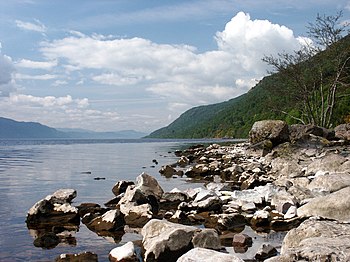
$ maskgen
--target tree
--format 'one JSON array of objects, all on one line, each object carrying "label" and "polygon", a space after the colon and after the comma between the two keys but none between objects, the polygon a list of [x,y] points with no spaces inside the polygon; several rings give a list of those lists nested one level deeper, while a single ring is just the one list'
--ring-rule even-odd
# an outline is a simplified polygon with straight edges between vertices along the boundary
[{"label": "tree", "polygon": [[[348,24],[341,22],[342,12],[338,12],[335,16],[317,15],[315,23],[310,23],[307,27],[308,37],[301,49],[290,53],[280,53],[276,56],[265,56],[262,60],[272,67],[287,82],[285,92],[289,93],[291,99],[295,99],[299,107],[292,110],[299,110],[300,117],[288,116],[304,124],[313,124],[329,128],[332,125],[334,110],[339,100],[344,94],[343,90],[348,90],[350,82],[349,69],[350,58],[349,35],[344,37],[347,33]],[[289,112],[282,111],[285,115]]]}]

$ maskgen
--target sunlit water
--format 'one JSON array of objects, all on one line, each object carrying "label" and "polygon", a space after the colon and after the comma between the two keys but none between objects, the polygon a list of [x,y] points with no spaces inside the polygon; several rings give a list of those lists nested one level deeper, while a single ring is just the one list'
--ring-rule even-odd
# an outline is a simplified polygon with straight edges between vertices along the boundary
[{"label": "sunlit water", "polygon": [[[133,234],[126,234],[118,244],[106,238],[98,236],[81,224],[79,231],[75,234],[76,242],[75,246],[61,244],[50,250],[34,247],[33,243],[34,239],[30,234],[25,223],[26,214],[30,207],[36,202],[60,188],[72,188],[77,190],[78,195],[74,201],[73,206],[85,202],[93,202],[102,205],[114,197],[111,189],[118,180],[134,180],[140,173],[145,172],[155,177],[166,192],[176,187],[182,189],[200,186],[191,184],[185,178],[167,179],[161,176],[158,171],[162,165],[176,162],[175,150],[187,147],[191,144],[205,141],[179,141],[115,140],[56,140],[0,141],[0,261],[53,261],[60,253],[79,253],[85,251],[90,251],[98,254],[99,261],[108,261],[108,252],[116,246],[141,237]],[[153,164],[152,159],[158,160],[158,165]],[[97,177],[106,178],[99,180],[93,180]]]}]

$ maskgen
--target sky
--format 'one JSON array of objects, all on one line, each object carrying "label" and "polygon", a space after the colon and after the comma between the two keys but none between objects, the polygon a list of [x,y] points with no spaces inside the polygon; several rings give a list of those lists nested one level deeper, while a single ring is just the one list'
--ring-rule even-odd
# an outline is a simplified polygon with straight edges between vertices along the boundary
[{"label": "sky", "polygon": [[339,11],[343,11],[343,22],[350,20],[350,0],[146,0],[0,0],[0,116],[22,121],[32,121],[58,128],[80,128],[98,131],[114,131],[131,129],[148,133],[169,124],[191,107],[226,101],[245,93],[267,74],[268,67],[261,60],[264,55],[275,55],[281,52],[291,52],[298,49],[306,40],[306,27],[309,22],[314,22],[317,14],[335,15]]}]

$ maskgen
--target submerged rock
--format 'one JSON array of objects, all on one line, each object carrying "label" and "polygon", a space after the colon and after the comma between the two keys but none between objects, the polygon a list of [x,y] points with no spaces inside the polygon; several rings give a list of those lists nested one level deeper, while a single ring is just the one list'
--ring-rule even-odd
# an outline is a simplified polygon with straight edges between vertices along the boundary
[{"label": "submerged rock", "polygon": [[55,259],[55,262],[98,262],[98,258],[97,254],[90,252],[82,252],[84,253],[74,254],[62,254]]}]

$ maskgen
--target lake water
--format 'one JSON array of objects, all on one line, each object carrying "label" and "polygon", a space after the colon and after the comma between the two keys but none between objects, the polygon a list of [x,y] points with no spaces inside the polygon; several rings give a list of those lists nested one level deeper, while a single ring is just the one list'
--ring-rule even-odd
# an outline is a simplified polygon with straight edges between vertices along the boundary
[{"label": "lake water", "polygon": [[[136,140],[13,140],[8,141],[0,140],[0,261],[53,261],[60,253],[77,253],[85,251],[91,251],[97,253],[100,261],[106,261],[109,251],[114,248],[116,244],[89,231],[83,224],[75,235],[77,245],[73,246],[60,244],[56,248],[48,250],[34,247],[33,243],[34,239],[27,228],[25,222],[27,212],[32,205],[49,194],[61,188],[71,188],[76,189],[78,194],[73,204],[78,205],[83,202],[93,202],[101,205],[114,197],[111,189],[118,180],[134,180],[140,173],[145,172],[155,177],[166,192],[176,187],[183,189],[193,187],[185,178],[167,179],[161,176],[158,171],[162,165],[172,163],[176,161],[174,150],[204,141]],[[122,239],[121,244],[137,236],[126,234]],[[94,180],[95,177],[106,178],[103,180]],[[155,166],[153,159],[157,160],[159,164]]]},{"label": "lake water", "polygon": [[[108,261],[108,253],[112,249],[131,240],[140,239],[140,235],[129,233],[125,234],[119,243],[115,243],[111,238],[99,236],[81,224],[78,232],[74,234],[74,245],[62,243],[52,249],[37,248],[33,244],[34,239],[27,227],[25,221],[27,212],[33,204],[60,188],[76,188],[78,195],[72,204],[76,206],[84,202],[93,202],[102,205],[114,197],[111,189],[118,180],[134,180],[138,175],[145,172],[155,177],[166,192],[176,187],[182,189],[201,186],[201,184],[194,185],[184,178],[168,179],[161,176],[158,171],[162,165],[174,163],[177,159],[174,154],[174,150],[186,148],[192,144],[215,142],[220,141],[186,140],[175,141],[167,140],[45,140],[0,140],[0,261],[52,261],[62,253],[77,253],[88,251],[98,254],[99,261]],[[266,238],[270,238],[269,242],[281,243],[283,234],[256,236],[249,227],[244,231],[255,238],[254,245],[244,257],[253,256],[259,244]],[[152,160],[157,159],[159,164],[155,165]],[[97,177],[106,178],[101,180],[93,180]]]}]

